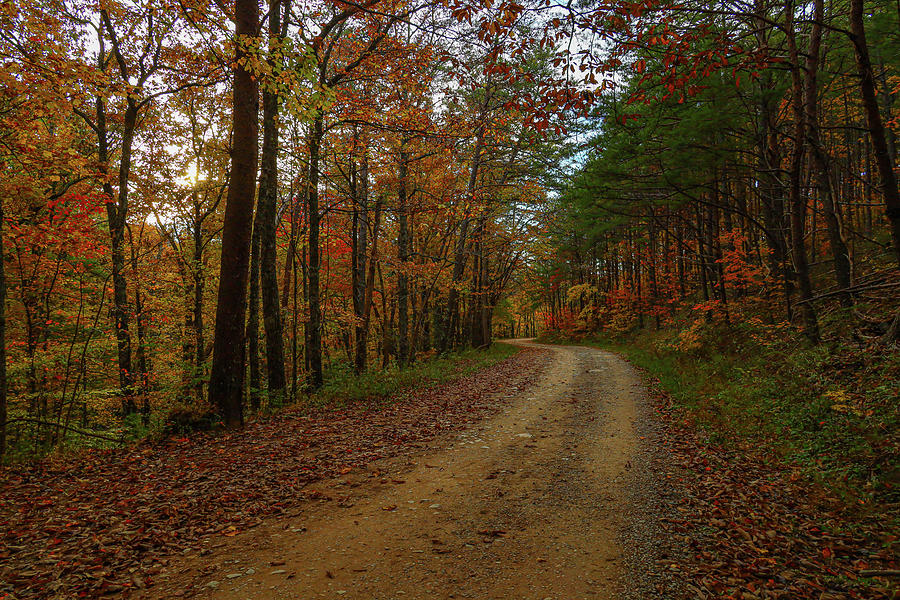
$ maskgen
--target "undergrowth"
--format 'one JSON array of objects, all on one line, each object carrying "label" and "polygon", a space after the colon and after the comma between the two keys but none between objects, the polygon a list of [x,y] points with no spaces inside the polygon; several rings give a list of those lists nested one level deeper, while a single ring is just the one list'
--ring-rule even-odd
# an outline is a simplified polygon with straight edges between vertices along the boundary
[{"label": "undergrowth", "polygon": [[547,342],[573,341],[616,351],[657,378],[663,390],[705,430],[713,443],[738,450],[754,450],[760,456],[801,468],[804,473],[842,496],[848,506],[875,511],[900,505],[900,352],[890,347],[875,348],[836,339],[810,348],[794,338],[753,321],[735,325],[695,323],[687,330],[636,331],[617,337],[544,335]]},{"label": "undergrowth", "polygon": [[[442,356],[430,355],[421,356],[417,362],[403,367],[393,364],[382,369],[371,369],[357,375],[349,363],[335,363],[325,372],[325,385],[315,393],[299,394],[297,402],[289,403],[267,398],[264,391],[260,411],[255,414],[247,410],[246,416],[249,420],[270,417],[285,409],[336,406],[362,401],[382,402],[392,398],[400,399],[409,394],[459,379],[499,362],[517,352],[515,347],[505,344],[494,344],[486,349],[467,349]],[[218,429],[222,424],[209,405],[175,404],[168,402],[165,409],[154,412],[145,424],[137,413],[125,421],[124,426],[113,428],[93,427],[63,433],[59,442],[51,446],[29,445],[12,435],[6,461],[12,463],[34,460],[50,454],[61,455],[91,449],[108,449],[139,442],[145,439],[158,439],[173,435],[187,435],[193,432]]]},{"label": "undergrowth", "polygon": [[446,355],[426,358],[405,367],[399,367],[395,364],[383,369],[367,371],[357,375],[349,363],[341,363],[334,366],[326,374],[326,382],[322,389],[310,396],[308,402],[312,404],[339,404],[364,400],[381,400],[426,389],[464,377],[498,362],[514,354],[518,350],[513,346],[506,344],[494,344],[488,348],[481,350],[469,349]]}]

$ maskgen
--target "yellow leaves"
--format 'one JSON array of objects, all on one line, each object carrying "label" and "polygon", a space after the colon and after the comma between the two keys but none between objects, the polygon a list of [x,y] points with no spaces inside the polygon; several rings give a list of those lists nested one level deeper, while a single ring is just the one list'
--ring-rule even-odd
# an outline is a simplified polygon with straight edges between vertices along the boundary
[{"label": "yellow leaves", "polygon": [[870,410],[865,410],[861,407],[854,400],[845,390],[839,389],[826,391],[823,395],[824,398],[830,400],[832,403],[830,407],[832,411],[844,414],[852,414],[860,418],[864,418],[871,415],[874,412]]},{"label": "yellow leaves", "polygon": [[586,283],[575,285],[569,288],[566,293],[567,302],[574,302],[584,297],[588,297],[598,293],[599,291],[595,286]]}]

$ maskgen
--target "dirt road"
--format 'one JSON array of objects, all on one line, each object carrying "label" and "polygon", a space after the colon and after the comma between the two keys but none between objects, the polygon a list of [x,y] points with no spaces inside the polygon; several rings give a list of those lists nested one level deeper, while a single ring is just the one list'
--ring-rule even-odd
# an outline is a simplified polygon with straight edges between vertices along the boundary
[{"label": "dirt road", "polygon": [[640,449],[637,402],[645,392],[630,365],[608,352],[588,348],[548,346],[548,366],[534,387],[516,393],[506,410],[472,428],[439,441],[439,446],[398,464],[370,465],[370,473],[333,483],[344,494],[340,501],[315,504],[296,515],[223,540],[201,556],[185,558],[170,581],[148,593],[155,597],[188,581],[212,598],[317,598],[427,599],[444,598],[510,599],[605,599],[622,597],[622,589],[629,586],[621,534],[633,526],[633,490],[628,489],[632,462]]}]

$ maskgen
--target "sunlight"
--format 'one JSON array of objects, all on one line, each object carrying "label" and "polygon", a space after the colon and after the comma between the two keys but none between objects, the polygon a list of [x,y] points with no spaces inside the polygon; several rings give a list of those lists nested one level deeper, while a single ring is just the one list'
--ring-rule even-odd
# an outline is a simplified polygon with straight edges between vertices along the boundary
[{"label": "sunlight", "polygon": [[186,187],[195,187],[199,182],[207,180],[205,177],[200,171],[196,162],[191,161],[188,166],[183,176],[177,179],[177,183]]}]

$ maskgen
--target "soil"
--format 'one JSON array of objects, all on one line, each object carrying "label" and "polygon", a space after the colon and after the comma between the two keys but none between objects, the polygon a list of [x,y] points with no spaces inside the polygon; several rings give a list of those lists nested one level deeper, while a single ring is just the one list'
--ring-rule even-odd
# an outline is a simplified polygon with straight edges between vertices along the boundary
[{"label": "soil", "polygon": [[583,347],[545,346],[519,340],[510,343],[544,350],[544,370],[533,386],[497,392],[510,397],[503,412],[459,431],[439,437],[419,453],[374,461],[362,470],[320,485],[324,499],[287,518],[267,519],[258,527],[227,537],[212,538],[201,552],[175,559],[152,587],[137,597],[152,598],[191,596],[218,598],[316,598],[426,599],[445,598],[514,599],[606,599],[641,596],[640,566],[634,560],[652,560],[651,553],[641,552],[634,534],[634,521],[648,518],[639,490],[646,451],[641,421],[646,393],[639,377],[628,364],[611,353]]}]

